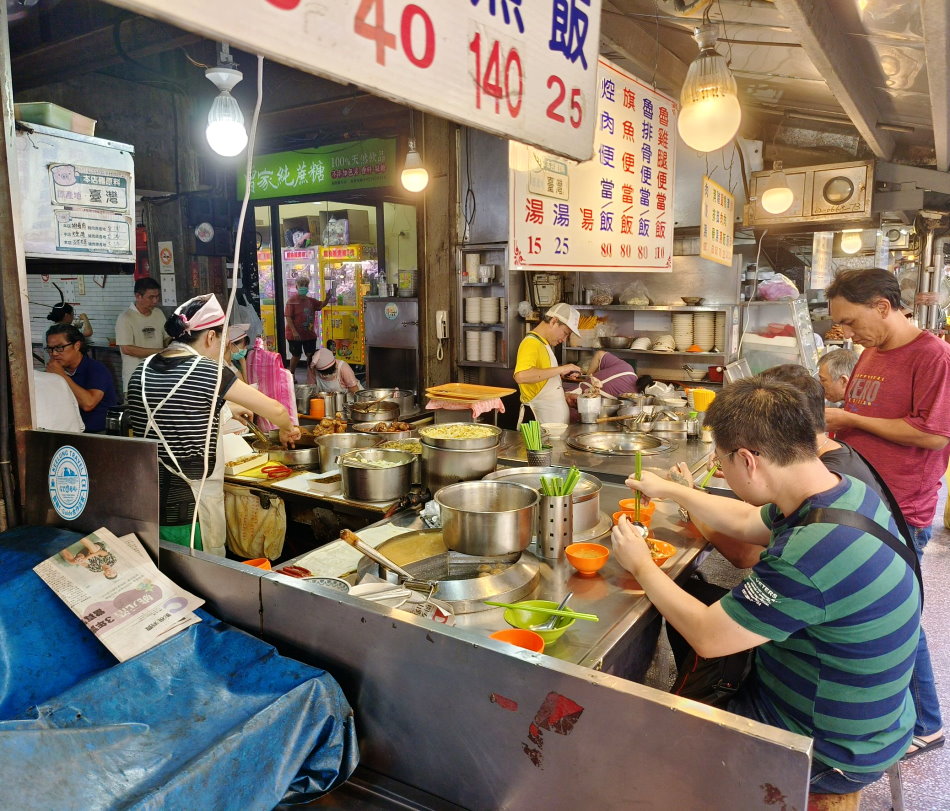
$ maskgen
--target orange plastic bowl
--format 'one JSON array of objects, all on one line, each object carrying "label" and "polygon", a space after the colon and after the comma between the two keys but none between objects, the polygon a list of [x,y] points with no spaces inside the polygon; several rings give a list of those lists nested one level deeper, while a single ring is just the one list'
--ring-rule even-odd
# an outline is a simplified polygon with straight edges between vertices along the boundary
[{"label": "orange plastic bowl", "polygon": [[[617,512],[613,513],[613,521],[614,525],[618,524],[619,520],[621,516],[626,516],[631,522],[637,520],[635,510],[622,510]],[[639,520],[644,526],[649,527],[652,519],[652,514],[646,513],[641,509]]]},{"label": "orange plastic bowl", "polygon": [[[648,502],[644,501],[641,505],[640,510],[641,520],[645,525],[648,522],[643,520],[643,516],[652,517],[656,508],[656,503],[652,501]],[[624,499],[619,502],[619,507],[621,511],[635,512],[636,498]]]},{"label": "orange plastic bowl", "polygon": [[649,543],[652,558],[657,565],[661,566],[676,554],[676,548],[670,543],[650,538]]},{"label": "orange plastic bowl", "polygon": [[572,566],[582,575],[593,575],[605,565],[610,555],[610,550],[603,545],[592,543],[573,543],[566,547],[565,553]]},{"label": "orange plastic bowl", "polygon": [[512,628],[495,632],[490,635],[490,638],[505,642],[531,651],[540,653],[543,652],[545,644],[543,638],[538,634],[532,631],[524,629]]},{"label": "orange plastic bowl", "polygon": [[260,569],[267,570],[271,570],[271,566],[270,561],[266,558],[257,558],[243,561],[244,564],[252,566]]}]

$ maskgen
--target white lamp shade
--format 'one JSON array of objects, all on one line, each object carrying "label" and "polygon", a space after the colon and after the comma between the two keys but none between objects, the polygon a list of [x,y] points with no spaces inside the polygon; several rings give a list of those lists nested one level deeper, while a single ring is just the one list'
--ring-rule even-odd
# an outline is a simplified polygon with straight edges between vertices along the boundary
[{"label": "white lamp shade", "polygon": [[741,120],[741,109],[737,96],[733,94],[709,97],[683,105],[678,118],[678,131],[685,144],[698,151],[709,152],[721,148],[730,142],[737,133]]},{"label": "white lamp shade", "polygon": [[860,251],[863,245],[862,234],[860,230],[842,231],[840,243],[841,250],[848,254],[854,254]]},{"label": "white lamp shade", "polygon": [[[781,214],[788,210],[794,201],[794,193],[787,185],[777,185],[766,189],[762,194],[760,199],[762,207],[766,211],[772,214]],[[784,173],[780,176],[784,179]]]},{"label": "white lamp shade", "polygon": [[401,174],[401,183],[406,190],[412,192],[419,192],[423,190],[427,187],[429,176],[428,172],[423,165],[419,154],[414,147],[414,143],[411,143],[408,151],[404,168]]},{"label": "white lamp shade", "polygon": [[210,146],[216,153],[225,157],[232,157],[241,153],[247,145],[248,137],[244,124],[244,117],[237,102],[228,91],[223,91],[215,99],[209,111],[206,132],[206,137]]}]

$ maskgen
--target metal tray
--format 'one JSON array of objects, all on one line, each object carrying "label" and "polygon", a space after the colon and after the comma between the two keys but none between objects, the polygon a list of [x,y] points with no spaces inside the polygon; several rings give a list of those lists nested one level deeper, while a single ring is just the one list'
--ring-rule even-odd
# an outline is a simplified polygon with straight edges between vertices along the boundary
[{"label": "metal tray", "polygon": [[675,448],[675,443],[663,438],[642,433],[628,432],[589,432],[576,435],[568,439],[567,444],[574,449],[586,452],[611,455],[621,455],[630,456],[639,451],[644,455],[651,455],[664,453]]}]

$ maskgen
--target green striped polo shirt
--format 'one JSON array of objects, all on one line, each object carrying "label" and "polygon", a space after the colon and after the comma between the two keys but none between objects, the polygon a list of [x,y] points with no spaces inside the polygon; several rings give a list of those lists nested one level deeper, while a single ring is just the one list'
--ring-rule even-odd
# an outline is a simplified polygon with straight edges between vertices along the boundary
[{"label": "green striped polo shirt", "polygon": [[763,506],[761,514],[773,537],[748,578],[720,601],[725,612],[741,626],[770,640],[756,649],[754,666],[748,682],[749,697],[758,710],[775,725],[814,738],[814,758],[829,766],[856,773],[879,772],[898,760],[908,747],[916,716],[908,687],[914,665],[920,625],[920,595],[914,572],[898,554],[877,538],[850,527],[834,524],[801,524],[810,509],[821,507],[858,511],[899,537],[888,506],[860,480],[845,476],[834,488],[810,497],[788,518],[774,505]]}]

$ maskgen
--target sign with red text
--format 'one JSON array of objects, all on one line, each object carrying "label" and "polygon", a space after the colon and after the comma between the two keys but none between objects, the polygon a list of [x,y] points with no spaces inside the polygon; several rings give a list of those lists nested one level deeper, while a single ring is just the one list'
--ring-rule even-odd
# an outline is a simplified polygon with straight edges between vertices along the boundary
[{"label": "sign with red text", "polygon": [[704,175],[701,196],[700,249],[700,257],[728,266],[732,265],[735,206],[734,195]]},{"label": "sign with red text", "polygon": [[108,0],[114,5],[124,7],[303,70],[344,83],[353,83],[369,91],[461,123],[538,146],[582,161],[590,157],[594,130],[595,90],[602,0],[336,0],[329,2],[302,0]]},{"label": "sign with red text", "polygon": [[602,58],[599,62],[595,148],[593,159],[576,165],[532,149],[511,144],[510,252],[515,267],[531,270],[601,270],[672,271],[673,189],[677,103]]}]

